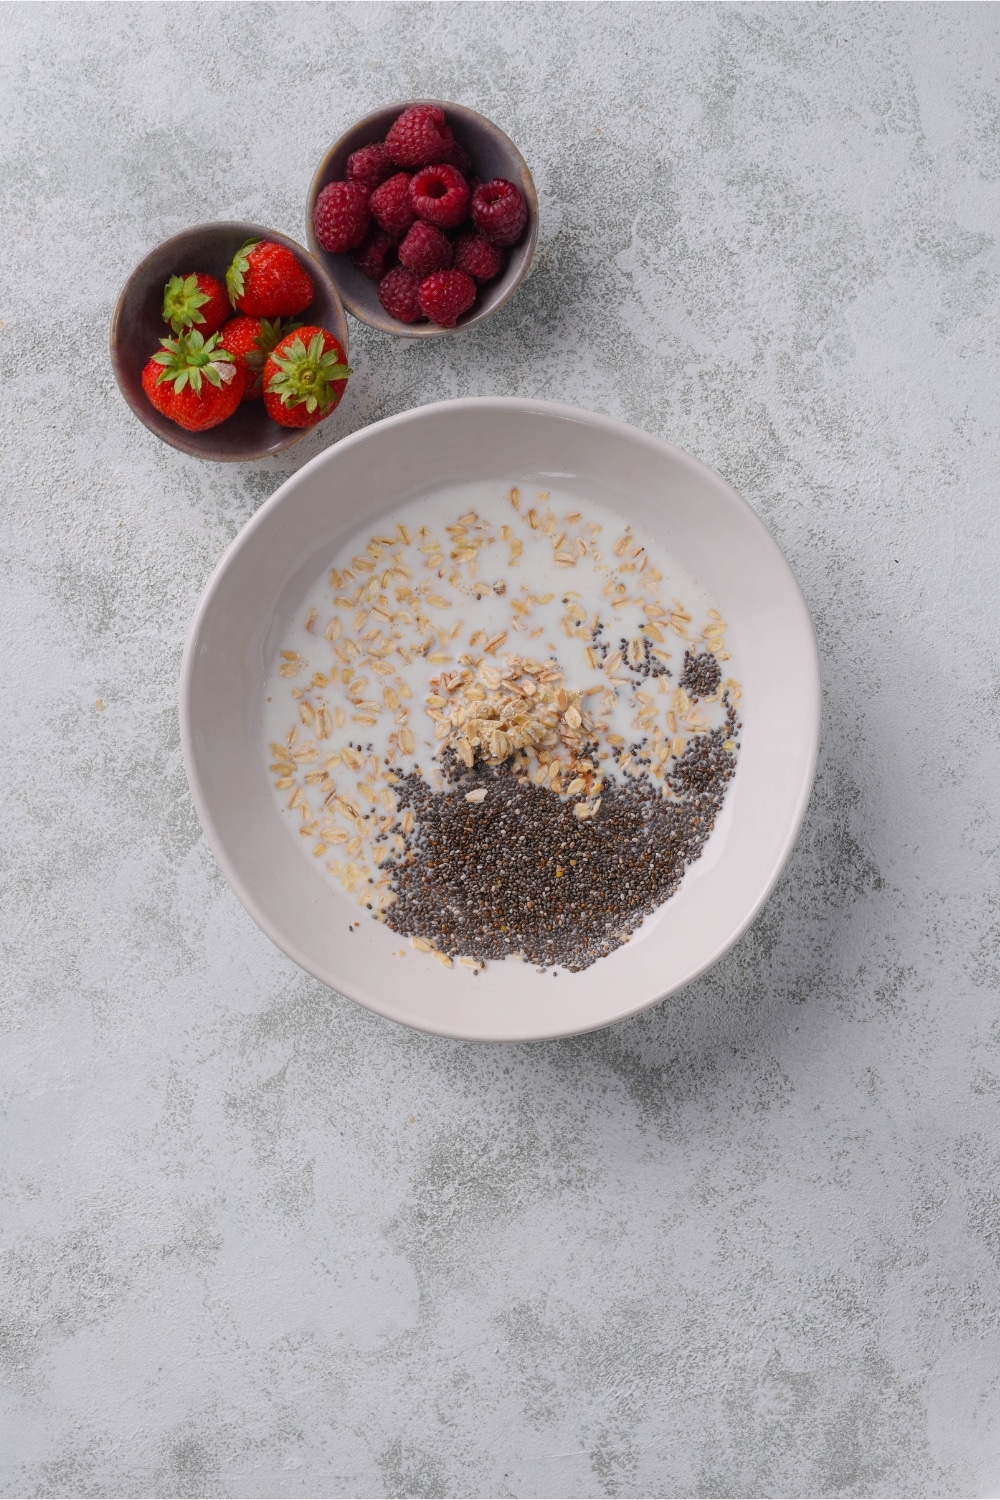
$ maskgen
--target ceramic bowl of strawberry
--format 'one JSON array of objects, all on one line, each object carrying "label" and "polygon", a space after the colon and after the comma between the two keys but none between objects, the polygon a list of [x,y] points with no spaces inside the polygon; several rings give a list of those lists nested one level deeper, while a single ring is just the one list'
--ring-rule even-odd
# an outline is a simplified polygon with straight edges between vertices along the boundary
[{"label": "ceramic bowl of strawberry", "polygon": [[119,389],[137,417],[162,440],[188,454],[215,461],[250,461],[285,449],[334,412],[346,387],[348,334],[341,298],[326,271],[301,245],[273,230],[241,221],[198,225],[161,243],[133,271],[118,297],[110,332],[111,361]]},{"label": "ceramic bowl of strawberry", "polygon": [[538,199],[527,163],[505,132],[474,110],[452,103],[422,100],[389,105],[358,122],[329,148],[312,181],[307,204],[307,233],[312,254],[324,266],[350,313],[383,332],[406,338],[433,338],[476,326],[500,310],[528,274],[537,241]]}]

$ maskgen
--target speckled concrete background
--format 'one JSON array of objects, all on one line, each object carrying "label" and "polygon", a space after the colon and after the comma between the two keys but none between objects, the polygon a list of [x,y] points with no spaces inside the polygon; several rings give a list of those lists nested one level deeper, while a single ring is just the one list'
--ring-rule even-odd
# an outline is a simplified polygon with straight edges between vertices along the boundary
[{"label": "speckled concrete background", "polygon": [[[1000,130],[1000,6],[123,5],[0,7],[0,323],[4,668],[2,1210],[0,1478],[4,1495],[360,1496],[995,1495],[1000,1491],[1000,1077],[996,643]],[[715,971],[672,1002],[602,1035],[518,1049],[460,1045],[406,1033],[320,988],[268,944],[230,895],[200,837],[180,762],[174,694],[186,622],[222,547],[290,469],[350,429],[438,396],[495,392],[556,397],[615,414],[691,449],[742,488],[789,554],[817,620],[827,686],[823,765],[805,830],[784,881],[753,931]],[[159,238],[206,217],[246,216],[301,236],[305,189],[322,148],[353,119],[386,100],[418,94],[465,100],[507,127],[536,171],[544,214],[536,273],[498,318],[465,338],[406,347],[352,327],[355,376],[340,414],[286,459],[245,469],[204,466],[161,445],[126,410],[106,366],[106,324],[123,275]]]}]

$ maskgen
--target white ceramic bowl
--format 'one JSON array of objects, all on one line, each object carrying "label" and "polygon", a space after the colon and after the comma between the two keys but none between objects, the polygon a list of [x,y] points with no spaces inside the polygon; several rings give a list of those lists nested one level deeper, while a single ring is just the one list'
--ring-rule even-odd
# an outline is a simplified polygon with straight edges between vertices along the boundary
[{"label": "white ceramic bowl", "polygon": [[[816,641],[804,600],[781,552],[755,513],[723,479],[678,448],[610,419],[548,402],[487,397],[435,403],[385,420],[339,441],[293,475],[249,521],[216,567],[195,613],[181,673],[180,714],[183,751],[192,794],[205,834],[232,888],[263,931],[299,965],[331,987],[390,1019],[436,1034],[478,1040],[531,1040],[578,1033],[623,1019],[683,988],[722,957],[746,930],[772,891],[796,838],[813,782],[819,735],[820,689]],[[728,622],[743,685],[741,754],[717,827],[679,889],[626,945],[578,974],[540,974],[525,963],[490,964],[480,977],[441,965],[365,915],[350,935],[359,908],[306,858],[280,818],[269,783],[262,731],[265,671],[310,582],[347,535],[435,485],[494,479],[501,485],[534,483],[613,506],[680,559],[717,600]]]}]

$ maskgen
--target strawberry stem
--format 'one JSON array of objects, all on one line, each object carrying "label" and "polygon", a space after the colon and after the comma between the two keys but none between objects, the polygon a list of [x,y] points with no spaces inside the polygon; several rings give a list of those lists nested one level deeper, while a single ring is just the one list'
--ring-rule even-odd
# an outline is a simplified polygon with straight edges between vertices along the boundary
[{"label": "strawberry stem", "polygon": [[219,333],[214,334],[206,341],[200,332],[193,330],[172,339],[161,339],[162,349],[151,358],[164,367],[157,383],[173,382],[175,392],[179,394],[188,384],[195,393],[200,394],[203,378],[216,388],[233,378],[233,354],[218,347]]},{"label": "strawberry stem", "polygon": [[162,310],[163,319],[173,328],[175,334],[180,334],[185,329],[205,322],[204,315],[198,310],[211,299],[199,288],[196,274],[185,277],[173,275],[165,286]]},{"label": "strawberry stem", "polygon": [[332,383],[345,379],[353,372],[343,363],[336,347],[324,353],[324,343],[322,333],[312,335],[307,348],[301,338],[297,338],[279,355],[271,354],[278,371],[271,378],[267,387],[268,392],[280,396],[283,404],[289,408],[304,404],[310,415],[318,409],[324,414],[336,404],[337,396]]},{"label": "strawberry stem", "polygon": [[237,252],[226,273],[226,284],[231,303],[235,308],[244,291],[244,277],[249,267],[249,254],[259,242],[252,238],[246,240]]}]

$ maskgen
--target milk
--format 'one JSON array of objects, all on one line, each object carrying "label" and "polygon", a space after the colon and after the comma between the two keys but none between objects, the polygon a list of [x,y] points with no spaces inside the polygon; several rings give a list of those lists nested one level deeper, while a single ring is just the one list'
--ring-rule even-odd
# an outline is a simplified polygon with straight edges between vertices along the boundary
[{"label": "milk", "polygon": [[[628,745],[643,737],[635,727],[636,715],[653,698],[659,723],[667,724],[687,648],[713,651],[738,694],[721,611],[682,563],[612,509],[556,490],[513,492],[494,482],[454,485],[402,505],[345,544],[304,593],[267,672],[264,741],[304,756],[290,775],[272,774],[281,815],[293,833],[316,829],[296,842],[336,878],[342,874],[338,851],[321,832],[338,816],[326,794],[335,784],[373,828],[391,821],[385,768],[415,769],[434,779],[440,745],[423,703],[441,676],[476,663],[504,669],[505,657],[558,662],[567,687],[591,691],[587,701],[609,735],[619,735]],[[642,707],[626,663],[608,675],[620,642],[647,638],[651,626],[660,638],[651,644],[671,674],[641,679]],[[683,735],[723,724],[726,711],[719,700],[702,702],[679,727],[676,712],[669,722]],[[463,537],[479,545],[474,559],[462,558],[463,536],[446,530],[471,515]],[[596,665],[591,627],[596,615],[603,623],[604,662]],[[609,755],[600,766],[605,777],[627,775]],[[487,654],[483,647],[504,631],[507,638]],[[346,749],[352,761],[364,756],[359,767],[339,760]],[[362,665],[361,651],[383,651]],[[360,602],[351,599],[361,586],[368,590]],[[351,818],[341,809],[343,828],[350,830]]]}]

